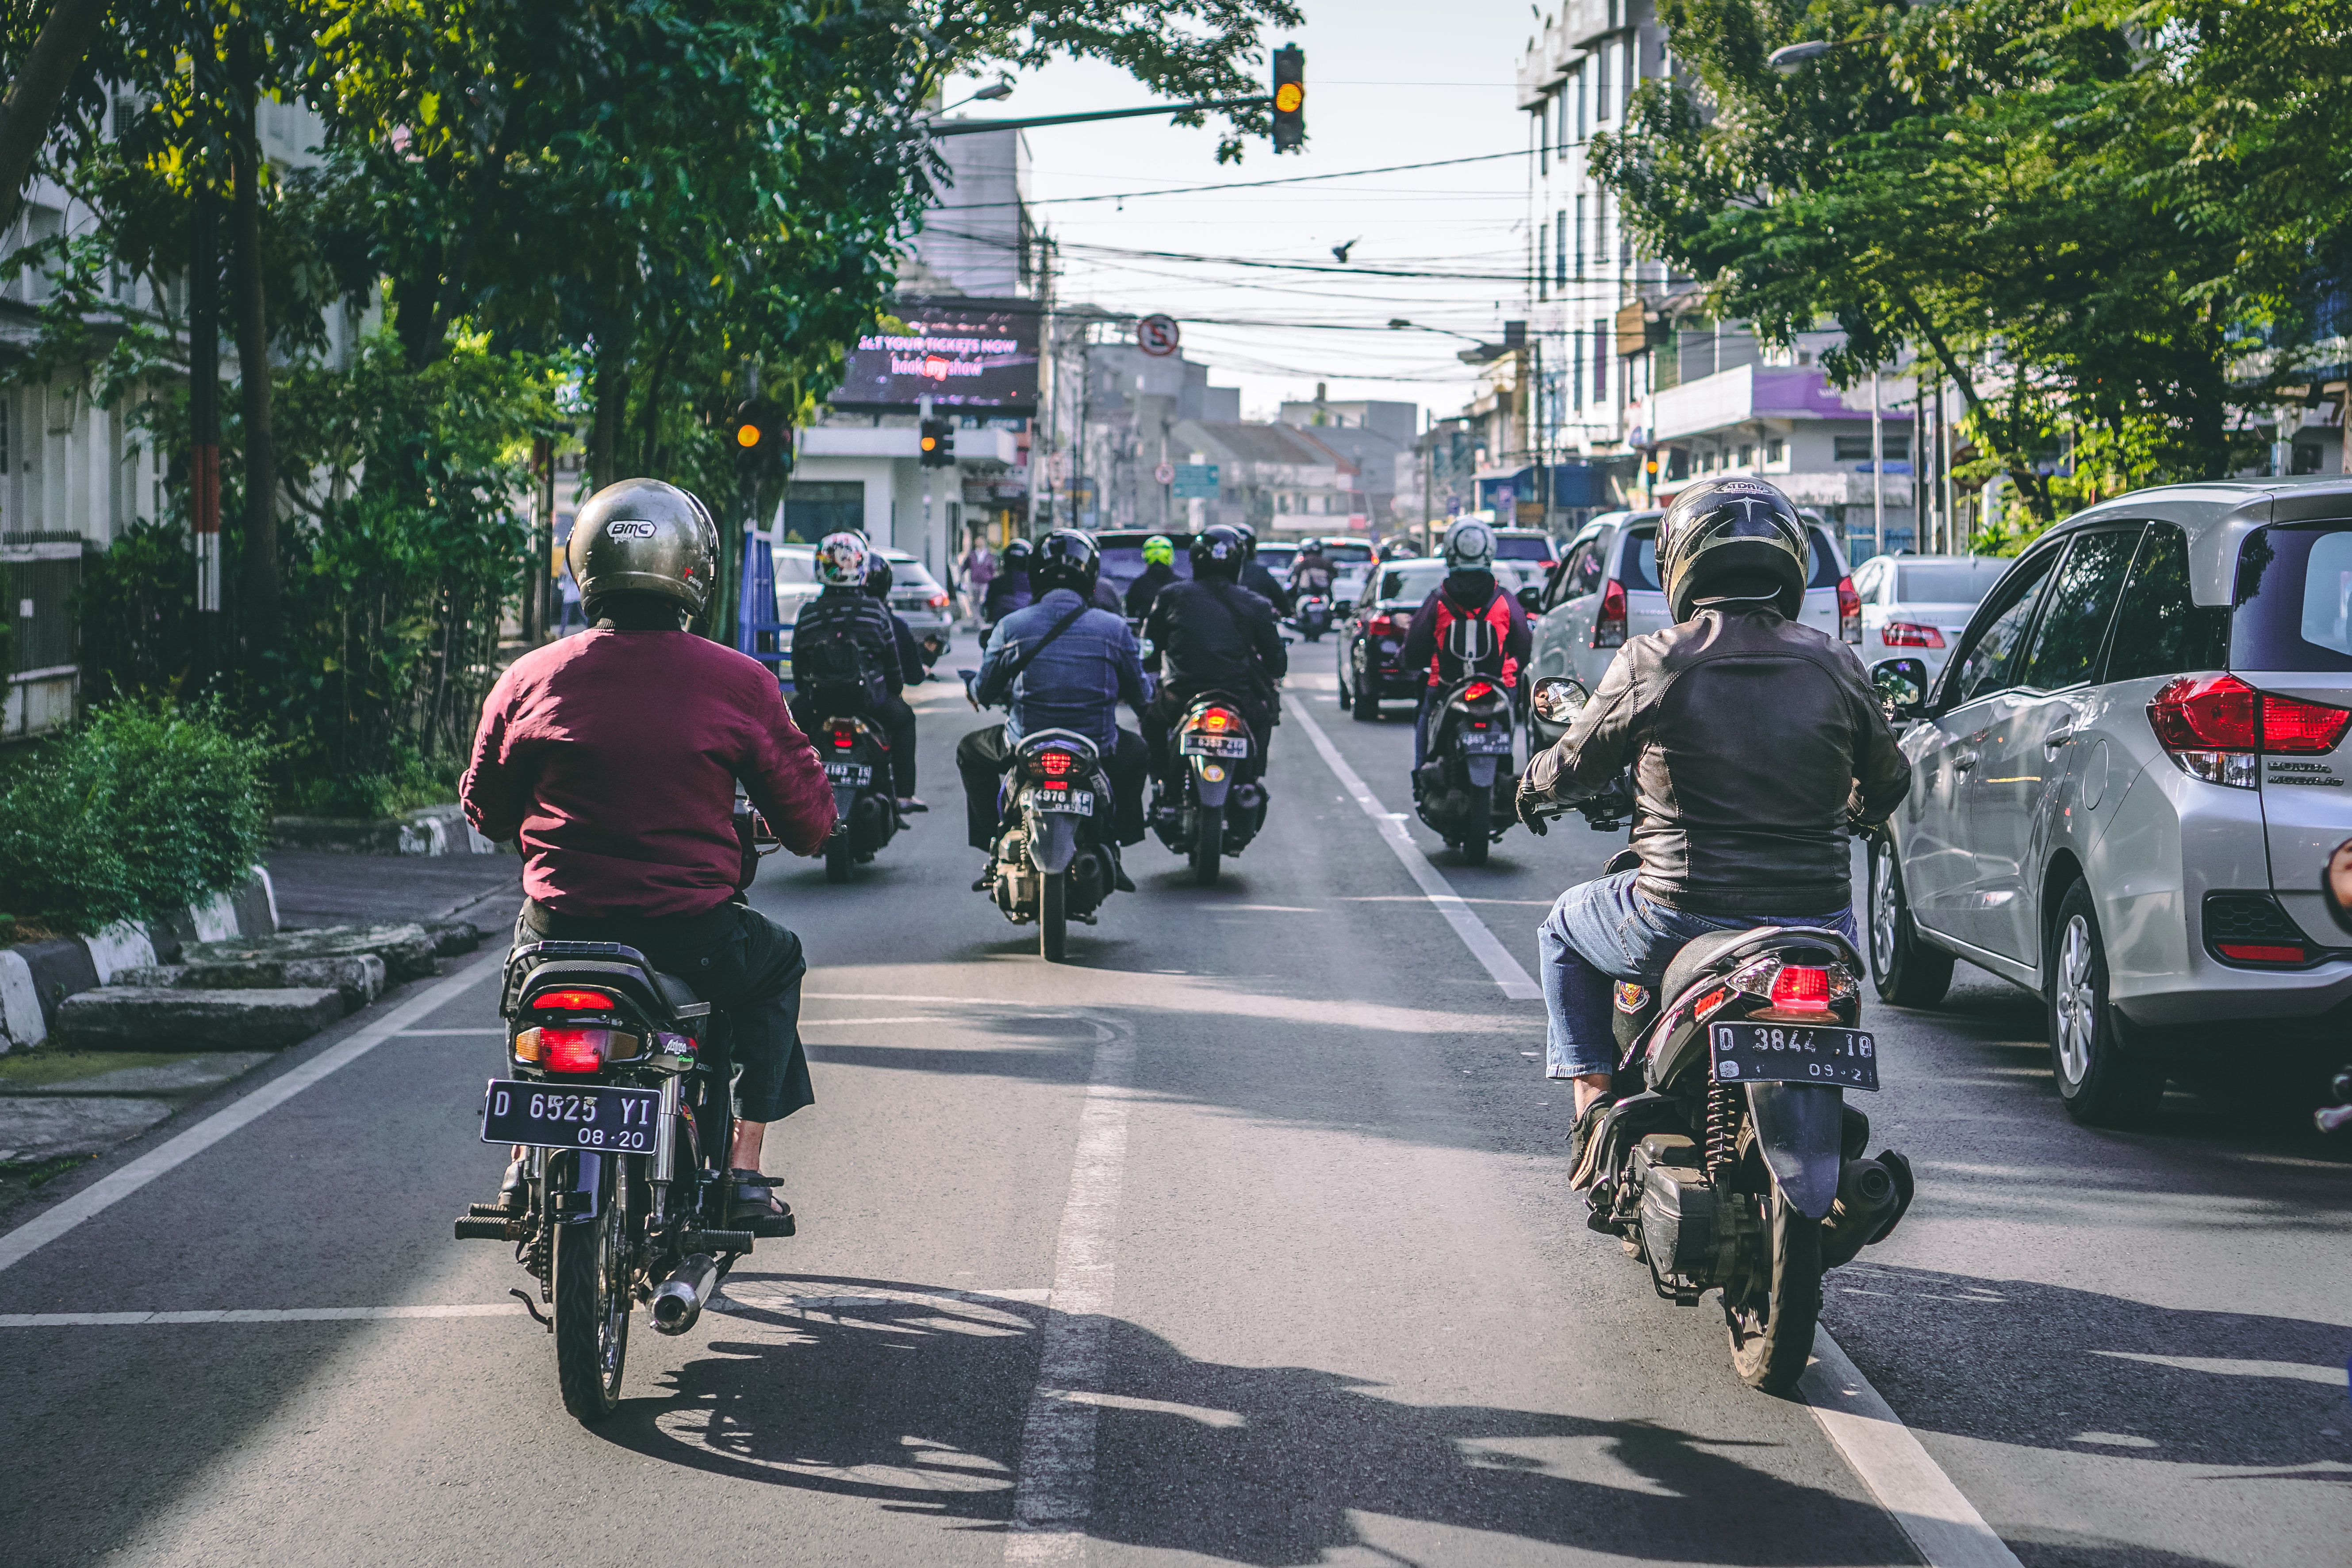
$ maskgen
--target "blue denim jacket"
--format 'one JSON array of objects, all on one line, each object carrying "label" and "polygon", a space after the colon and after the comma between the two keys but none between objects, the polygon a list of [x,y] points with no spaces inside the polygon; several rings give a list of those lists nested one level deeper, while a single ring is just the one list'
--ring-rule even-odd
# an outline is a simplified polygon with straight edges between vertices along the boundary
[{"label": "blue denim jacket", "polygon": [[1089,737],[1108,756],[1116,744],[1116,713],[1120,700],[1139,709],[1147,701],[1138,643],[1123,617],[1105,610],[1089,609],[1039,653],[1006,691],[1006,672],[1027,647],[1045,635],[1082,603],[1074,589],[1056,588],[1034,604],[1010,614],[998,623],[989,640],[973,690],[983,705],[1006,704],[1010,712],[1005,727],[1008,742],[1016,742],[1028,731],[1061,727]]}]

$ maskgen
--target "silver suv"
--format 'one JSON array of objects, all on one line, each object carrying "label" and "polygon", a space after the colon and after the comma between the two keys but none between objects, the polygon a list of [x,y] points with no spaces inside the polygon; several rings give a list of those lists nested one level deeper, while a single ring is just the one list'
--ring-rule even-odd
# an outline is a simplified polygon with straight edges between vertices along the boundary
[{"label": "silver suv", "polygon": [[1869,860],[1871,959],[1879,994],[1899,1005],[1931,1006],[1944,996],[1958,957],[2044,995],[2057,1088],[2070,1113],[2088,1124],[2127,1125],[2154,1110],[2170,1070],[2195,1061],[2279,1064],[2278,1046],[2352,1022],[2352,959],[2325,910],[2319,880],[2330,849],[2352,832],[2352,481],[2339,479],[2176,485],[2124,496],[2067,519],[2020,556],[1975,611],[1932,690],[1915,660],[1882,660],[1873,670],[1903,721],[1914,785]]}]

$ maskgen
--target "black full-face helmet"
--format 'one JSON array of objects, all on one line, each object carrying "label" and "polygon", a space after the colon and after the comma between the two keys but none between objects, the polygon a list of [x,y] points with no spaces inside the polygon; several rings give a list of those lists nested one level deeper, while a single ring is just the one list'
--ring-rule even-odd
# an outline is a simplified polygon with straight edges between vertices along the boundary
[{"label": "black full-face helmet", "polygon": [[1057,588],[1071,588],[1083,598],[1092,594],[1099,572],[1099,552],[1093,540],[1078,530],[1057,527],[1036,544],[1030,569],[1032,585],[1038,596]]},{"label": "black full-face helmet", "polygon": [[865,581],[865,591],[870,597],[885,601],[894,586],[894,575],[888,561],[877,552],[869,558]]},{"label": "black full-face helmet", "polygon": [[1195,578],[1219,578],[1229,582],[1237,581],[1249,548],[1241,531],[1231,525],[1219,524],[1209,528],[1194,538],[1189,551]]},{"label": "black full-face helmet", "polygon": [[1034,551],[1030,541],[1024,537],[1015,537],[1003,547],[1002,562],[1003,568],[1009,572],[1027,572],[1031,566]]},{"label": "black full-face helmet", "polygon": [[1258,546],[1256,531],[1254,525],[1245,522],[1225,525],[1242,539],[1244,549],[1244,562],[1255,559]]},{"label": "black full-face helmet", "polygon": [[579,510],[566,547],[567,564],[585,601],[617,593],[644,594],[674,603],[692,614],[700,613],[712,589],[719,546],[718,531],[707,509],[691,493],[661,480],[639,478],[619,481],[596,491]]},{"label": "black full-face helmet", "polygon": [[1811,550],[1805,524],[1784,493],[1769,483],[1754,478],[1731,477],[1699,480],[1678,494],[1659,523],[1656,551],[1671,615],[1677,623],[1694,616],[1699,600],[1723,593],[1727,584],[1769,584],[1780,614],[1792,620],[1801,613],[1809,575]]}]

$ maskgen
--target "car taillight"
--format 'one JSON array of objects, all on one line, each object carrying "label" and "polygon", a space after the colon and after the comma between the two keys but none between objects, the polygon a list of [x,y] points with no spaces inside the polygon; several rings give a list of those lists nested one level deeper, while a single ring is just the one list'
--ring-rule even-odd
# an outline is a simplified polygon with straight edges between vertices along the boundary
[{"label": "car taillight", "polygon": [[1778,971],[1771,983],[1769,999],[1772,1007],[1779,1012],[1801,1014],[1827,1014],[1830,1010],[1831,983],[1829,970],[1811,967],[1784,966]]},{"label": "car taillight", "polygon": [[1072,765],[1072,756],[1069,752],[1058,751],[1047,751],[1042,754],[1041,764],[1045,774],[1050,778],[1060,778],[1068,774]]},{"label": "car taillight", "polygon": [[1593,628],[1591,646],[1597,648],[1622,646],[1626,639],[1628,628],[1628,605],[1626,591],[1619,581],[1612,580],[1605,584]]},{"label": "car taillight", "polygon": [[1942,648],[1945,645],[1940,630],[1935,626],[1906,622],[1887,622],[1881,627],[1884,645],[1892,647]]},{"label": "car taillight", "polygon": [[938,592],[929,596],[926,602],[929,607],[934,610],[944,609],[950,603],[950,596],[945,592]]},{"label": "car taillight", "polygon": [[599,1028],[568,1028],[543,1026],[520,1030],[511,1042],[514,1059],[538,1065],[553,1073],[586,1073],[599,1071],[606,1062],[634,1059],[640,1042],[636,1036]]},{"label": "car taillight", "polygon": [[1365,635],[1383,637],[1396,635],[1396,625],[1393,617],[1387,614],[1375,614],[1367,617],[1364,624]]},{"label": "car taillight", "polygon": [[2235,676],[2227,673],[2178,677],[2156,695],[2147,707],[2155,736],[2183,771],[2206,781],[2241,788],[2255,788],[2260,775],[2256,759],[2262,754],[2315,755],[2334,751],[2352,723],[2352,710],[2260,692]]},{"label": "car taillight", "polygon": [[1465,700],[1479,700],[1492,695],[1496,688],[1486,681],[1475,681],[1465,689],[1463,695]]},{"label": "car taillight", "polygon": [[533,1010],[564,1010],[574,1011],[612,1009],[617,1005],[608,994],[590,990],[555,990],[541,994],[530,1002]]},{"label": "car taillight", "polygon": [[1863,641],[1862,627],[1862,602],[1850,575],[1840,578],[1836,590],[1839,608],[1841,637],[1843,641],[1858,645]]}]

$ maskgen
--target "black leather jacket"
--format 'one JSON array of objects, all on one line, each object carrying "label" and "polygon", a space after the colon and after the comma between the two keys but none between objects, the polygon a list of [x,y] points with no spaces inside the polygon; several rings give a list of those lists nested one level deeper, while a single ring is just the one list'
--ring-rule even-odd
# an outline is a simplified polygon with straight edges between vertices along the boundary
[{"label": "black leather jacket", "polygon": [[1636,886],[1646,896],[1675,909],[1714,914],[1821,914],[1850,903],[1849,818],[1882,823],[1909,791],[1910,773],[1859,658],[1846,646],[1765,608],[1738,611],[1703,609],[1689,621],[1632,639],[1619,652],[1590,702],[1558,745],[1531,759],[1521,792],[1538,800],[1575,800],[1600,792],[1630,765],[1637,795],[1632,842],[1642,861]]},{"label": "black leather jacket", "polygon": [[1166,689],[1189,694],[1213,688],[1232,689],[1236,695],[1271,700],[1274,685],[1286,673],[1287,658],[1272,605],[1261,595],[1236,584],[1196,579],[1168,584],[1155,597],[1144,634],[1155,647],[1150,668],[1164,661],[1168,670]]}]

